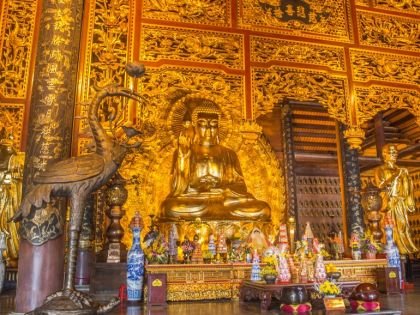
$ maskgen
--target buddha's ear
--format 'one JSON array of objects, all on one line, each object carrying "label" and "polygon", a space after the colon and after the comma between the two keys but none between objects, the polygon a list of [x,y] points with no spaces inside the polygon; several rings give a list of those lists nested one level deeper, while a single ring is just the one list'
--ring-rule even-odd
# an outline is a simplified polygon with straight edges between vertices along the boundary
[{"label": "buddha's ear", "polygon": [[216,135],[216,143],[219,144],[220,142],[219,135]]}]

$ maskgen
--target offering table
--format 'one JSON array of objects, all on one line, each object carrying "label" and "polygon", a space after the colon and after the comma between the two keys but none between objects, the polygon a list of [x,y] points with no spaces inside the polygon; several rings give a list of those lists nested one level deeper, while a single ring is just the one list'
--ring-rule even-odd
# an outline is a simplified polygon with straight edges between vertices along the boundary
[{"label": "offering table", "polygon": [[[146,273],[165,273],[167,276],[167,301],[185,301],[198,300],[221,299],[234,299],[239,297],[239,291],[242,281],[250,279],[252,264],[240,263],[229,263],[225,264],[184,264],[162,265],[146,265]],[[368,282],[375,283],[376,279],[376,268],[385,267],[387,264],[386,259],[375,259],[371,260],[348,260],[326,261],[326,264],[332,263],[341,274],[340,282]],[[148,292],[145,292],[146,297]]]}]

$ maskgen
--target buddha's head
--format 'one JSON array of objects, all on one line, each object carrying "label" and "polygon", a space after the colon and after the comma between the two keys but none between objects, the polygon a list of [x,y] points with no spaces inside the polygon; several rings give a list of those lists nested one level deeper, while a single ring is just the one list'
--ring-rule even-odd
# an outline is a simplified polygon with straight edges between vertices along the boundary
[{"label": "buddha's head", "polygon": [[195,128],[196,138],[196,143],[207,146],[212,145],[218,144],[219,141],[218,136],[219,132],[219,128],[220,110],[216,104],[208,100],[203,100],[203,102],[194,109],[192,115],[192,122]]},{"label": "buddha's head", "polygon": [[398,156],[398,152],[396,146],[392,144],[388,144],[383,147],[382,152],[383,160],[386,162],[396,163]]}]

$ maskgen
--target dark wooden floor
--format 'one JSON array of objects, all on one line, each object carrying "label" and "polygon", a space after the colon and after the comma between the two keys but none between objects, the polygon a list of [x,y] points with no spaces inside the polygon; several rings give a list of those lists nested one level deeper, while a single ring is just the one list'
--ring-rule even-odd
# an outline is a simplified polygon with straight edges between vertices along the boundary
[{"label": "dark wooden floor", "polygon": [[[184,314],[199,315],[243,315],[260,314],[259,304],[257,302],[253,303],[240,304],[239,301],[220,301],[216,302],[169,303],[166,307],[154,307],[134,306],[120,305],[108,314],[113,315],[127,314],[134,315],[144,314],[151,315],[180,315]],[[408,291],[402,294],[392,295],[381,295],[380,300],[382,304],[382,308],[401,310],[403,315],[420,315],[420,282],[418,282],[413,290]],[[0,296],[0,315],[6,315],[13,311],[14,307],[14,291],[5,291]],[[277,315],[282,313],[276,307],[263,314],[267,315]]]}]

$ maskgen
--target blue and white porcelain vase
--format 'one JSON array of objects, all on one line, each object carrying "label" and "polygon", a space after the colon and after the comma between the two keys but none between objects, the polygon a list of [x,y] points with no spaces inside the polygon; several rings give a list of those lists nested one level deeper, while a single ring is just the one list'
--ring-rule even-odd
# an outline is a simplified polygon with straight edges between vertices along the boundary
[{"label": "blue and white porcelain vase", "polygon": [[130,224],[133,235],[133,242],[131,247],[127,255],[127,301],[140,301],[142,297],[143,284],[144,274],[144,253],[141,247],[140,242],[140,233],[143,227],[143,223],[140,216],[137,211]]},{"label": "blue and white porcelain vase", "polygon": [[387,261],[388,267],[394,267],[398,268],[400,281],[402,281],[401,266],[400,256],[398,248],[395,243],[393,237],[393,231],[392,226],[388,225],[385,226],[386,243],[386,247]]},{"label": "blue and white porcelain vase", "polygon": [[0,295],[1,293],[3,288],[5,275],[5,262],[3,258],[3,251],[6,250],[6,237],[5,233],[0,231]]}]

